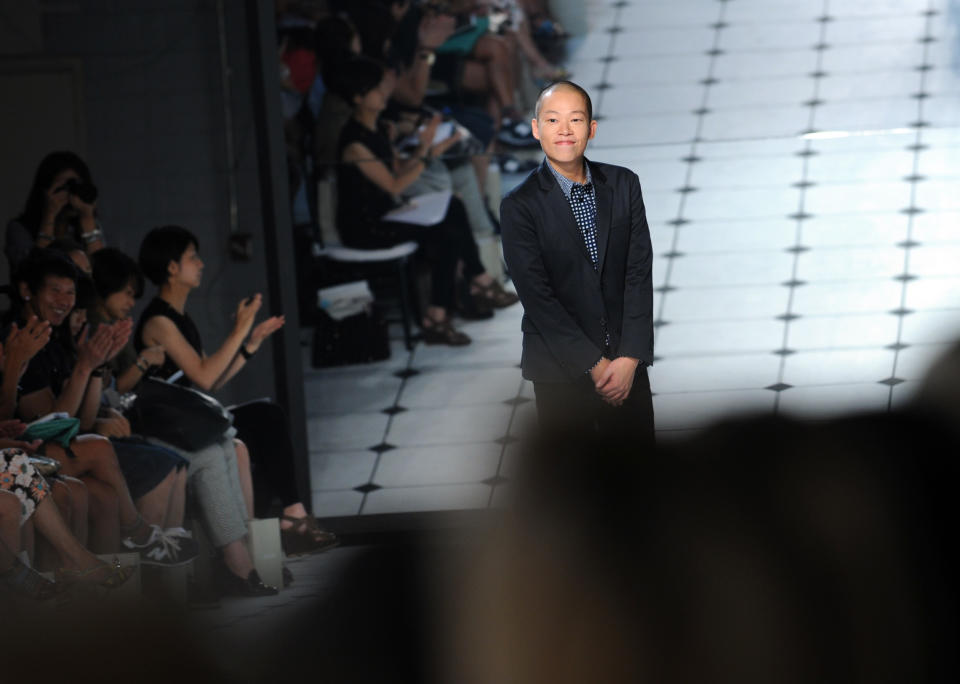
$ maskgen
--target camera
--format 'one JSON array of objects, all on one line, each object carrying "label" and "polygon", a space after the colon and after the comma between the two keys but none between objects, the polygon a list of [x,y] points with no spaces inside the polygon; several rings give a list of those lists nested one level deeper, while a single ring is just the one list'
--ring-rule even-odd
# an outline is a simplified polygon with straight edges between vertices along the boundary
[{"label": "camera", "polygon": [[67,192],[74,195],[86,204],[92,204],[98,198],[98,189],[91,183],[89,183],[73,178],[65,183],[62,188],[67,190]]}]

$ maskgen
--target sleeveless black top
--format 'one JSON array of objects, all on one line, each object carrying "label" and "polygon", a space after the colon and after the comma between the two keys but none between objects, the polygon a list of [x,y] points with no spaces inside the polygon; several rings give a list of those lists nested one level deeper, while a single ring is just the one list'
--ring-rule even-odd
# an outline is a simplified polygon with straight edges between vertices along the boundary
[{"label": "sleeveless black top", "polygon": [[[361,172],[356,164],[341,164],[338,169],[337,180],[338,199],[337,206],[337,227],[342,243],[347,246],[365,247],[369,241],[365,238],[375,232],[383,215],[397,206],[393,196],[371,181]],[[368,129],[351,117],[341,131],[338,148],[338,159],[342,160],[344,148],[353,143],[360,143],[372,152],[374,156],[388,166],[392,172],[394,157],[393,147],[386,135]]]},{"label": "sleeveless black top", "polygon": [[[144,327],[149,320],[156,316],[163,316],[171,319],[180,332],[191,346],[198,354],[202,355],[202,345],[199,331],[194,323],[186,313],[182,314],[161,298],[155,297],[145,309],[138,322],[134,337],[135,347],[139,353],[145,346],[142,336]],[[179,366],[167,355],[163,365],[158,368],[152,368],[150,374],[164,380],[180,370]],[[191,381],[184,375],[176,384],[191,385]]]}]

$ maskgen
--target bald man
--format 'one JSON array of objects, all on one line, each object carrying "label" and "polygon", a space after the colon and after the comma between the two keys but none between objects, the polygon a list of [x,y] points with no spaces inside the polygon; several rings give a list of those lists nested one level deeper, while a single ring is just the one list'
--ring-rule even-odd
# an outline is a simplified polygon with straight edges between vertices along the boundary
[{"label": "bald man", "polygon": [[604,438],[616,438],[641,445],[653,442],[653,410],[647,368],[653,362],[652,250],[638,176],[626,168],[588,161],[584,152],[597,129],[588,92],[572,82],[562,81],[549,86],[539,96],[532,127],[545,155],[544,163],[501,201],[502,239],[505,259],[524,308],[522,365],[523,377],[533,382],[540,425],[549,430],[586,429]]}]

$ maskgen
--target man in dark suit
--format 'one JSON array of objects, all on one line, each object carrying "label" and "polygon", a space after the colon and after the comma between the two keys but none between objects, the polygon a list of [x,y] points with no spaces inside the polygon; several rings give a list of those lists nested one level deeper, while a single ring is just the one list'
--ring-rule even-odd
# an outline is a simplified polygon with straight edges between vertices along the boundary
[{"label": "man in dark suit", "polygon": [[540,423],[546,429],[588,429],[609,437],[653,442],[653,410],[647,368],[653,361],[652,250],[638,176],[626,168],[588,161],[583,154],[597,127],[588,93],[575,84],[561,81],[545,89],[538,99],[533,131],[546,156],[542,165],[502,200],[501,209],[502,240],[505,258],[525,311],[522,321],[523,341],[522,366],[524,378],[533,381]]}]

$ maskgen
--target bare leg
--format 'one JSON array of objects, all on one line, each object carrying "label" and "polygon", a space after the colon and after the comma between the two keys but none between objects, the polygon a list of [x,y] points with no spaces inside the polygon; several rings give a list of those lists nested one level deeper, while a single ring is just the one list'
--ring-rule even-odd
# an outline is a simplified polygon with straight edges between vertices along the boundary
[{"label": "bare leg", "polygon": [[180,468],[176,473],[176,478],[172,490],[167,510],[167,514],[162,525],[165,529],[171,528],[182,527],[184,522],[186,497],[187,468]]},{"label": "bare leg", "polygon": [[156,487],[136,500],[135,504],[146,522],[151,525],[162,525],[165,520],[177,475],[175,467],[167,475]]},{"label": "bare leg", "polygon": [[13,564],[16,556],[20,549],[20,524],[21,504],[16,495],[7,491],[0,491],[0,570],[6,570]]},{"label": "bare leg", "polygon": [[72,533],[59,512],[55,503],[49,497],[41,501],[34,512],[33,519],[37,529],[58,552],[63,567],[69,569],[86,569],[103,564],[80,543]]},{"label": "bare leg", "polygon": [[493,152],[494,142],[492,139],[484,154],[475,156],[470,159],[477,177],[477,180],[481,195],[485,194],[485,188],[490,160],[490,156]]},{"label": "bare leg", "polygon": [[253,564],[243,540],[242,539],[229,543],[222,548],[223,558],[225,564],[229,570],[238,576],[243,578],[247,578],[249,574],[254,568]]},{"label": "bare leg", "polygon": [[[63,479],[56,479],[51,486],[51,493],[57,507],[68,526],[72,529],[74,525],[72,499],[70,488]],[[59,562],[56,551],[42,536],[34,547],[34,566],[46,570],[55,568]]]},{"label": "bare leg", "polygon": [[235,439],[236,459],[240,483],[248,520],[254,518],[254,500],[252,476],[250,461],[249,451],[246,446],[241,440]]},{"label": "bare leg", "polygon": [[513,57],[508,41],[498,36],[486,33],[477,43],[471,56],[464,66],[462,86],[467,90],[477,92],[491,92],[495,101],[495,107],[491,105],[491,113],[497,126],[504,115],[514,115],[514,99],[515,85],[512,65]]},{"label": "bare leg", "polygon": [[[132,528],[134,540],[141,544],[149,538],[150,528],[145,524],[137,524],[140,515],[131,497],[118,463],[116,455],[109,440],[96,435],[81,435],[70,444],[75,457],[71,458],[65,455],[63,451],[50,445],[47,454],[61,462],[61,470],[64,474],[84,479],[89,487],[91,479],[97,480],[112,488],[117,499],[118,520],[120,527]],[[94,506],[91,493],[91,511]]]},{"label": "bare leg", "polygon": [[31,561],[31,565],[33,564],[35,544],[35,533],[34,526],[31,519],[27,519],[24,523],[21,529],[21,536],[20,534],[21,544],[20,549],[26,552],[27,556]]},{"label": "bare leg", "polygon": [[88,492],[89,502],[89,548],[98,553],[110,553],[118,550],[120,545],[120,535],[118,505],[118,498],[115,490],[107,484],[90,477],[83,478]]},{"label": "bare leg", "polygon": [[[71,510],[69,516],[64,516],[70,526],[73,533],[80,543],[85,545],[88,537],[88,512],[89,508],[88,495],[85,485],[79,479],[64,477],[57,482],[68,490]],[[62,515],[65,509],[60,508]]]},{"label": "bare leg", "polygon": [[[51,488],[52,495],[59,511],[71,531],[81,544],[86,544],[88,529],[88,496],[86,488],[80,480],[68,477],[62,477],[53,481]],[[40,568],[49,569],[56,567],[58,560],[55,551],[52,546],[41,537],[36,547],[36,558],[35,565]],[[31,558],[35,557],[32,533],[33,529],[31,524],[29,528],[31,535],[30,542]]]}]

